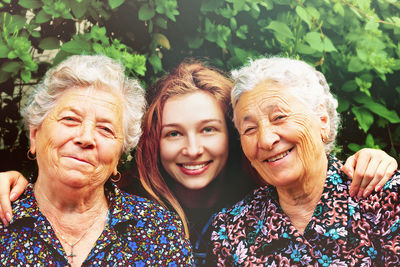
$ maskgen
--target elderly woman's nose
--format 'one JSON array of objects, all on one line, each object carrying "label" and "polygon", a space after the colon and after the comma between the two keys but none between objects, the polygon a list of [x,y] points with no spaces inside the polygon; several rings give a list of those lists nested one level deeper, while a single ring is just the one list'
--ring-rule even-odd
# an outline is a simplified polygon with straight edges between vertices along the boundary
[{"label": "elderly woman's nose", "polygon": [[276,131],[275,127],[269,125],[261,124],[258,129],[258,148],[262,149],[271,150],[274,146],[280,139],[280,138]]},{"label": "elderly woman's nose", "polygon": [[204,148],[197,136],[188,136],[187,141],[186,139],[186,144],[182,151],[184,155],[188,156],[189,157],[196,157],[200,155],[204,152]]},{"label": "elderly woman's nose", "polygon": [[83,122],[79,128],[78,132],[75,138],[75,142],[80,145],[86,148],[86,147],[90,147],[94,146],[94,140],[95,128],[92,123],[88,122]]}]

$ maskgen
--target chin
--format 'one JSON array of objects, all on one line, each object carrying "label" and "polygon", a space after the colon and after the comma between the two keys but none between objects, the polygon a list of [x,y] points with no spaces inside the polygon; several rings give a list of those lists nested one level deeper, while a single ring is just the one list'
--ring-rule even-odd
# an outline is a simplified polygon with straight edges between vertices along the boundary
[{"label": "chin", "polygon": [[184,187],[191,190],[200,190],[206,188],[212,181],[212,180],[210,181],[194,181],[191,183],[189,183],[183,184]]}]

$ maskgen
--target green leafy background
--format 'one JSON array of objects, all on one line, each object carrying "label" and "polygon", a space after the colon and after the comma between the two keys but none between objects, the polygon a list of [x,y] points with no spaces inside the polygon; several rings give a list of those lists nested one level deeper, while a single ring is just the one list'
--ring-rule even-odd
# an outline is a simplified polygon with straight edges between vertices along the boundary
[{"label": "green leafy background", "polygon": [[337,150],[343,157],[363,147],[381,148],[399,160],[400,146],[400,72],[400,2],[393,0],[172,0],[0,0],[0,128],[0,146],[1,170],[12,169],[29,170],[33,164],[26,159],[28,141],[22,126],[19,110],[30,90],[41,78],[50,66],[73,54],[104,54],[121,61],[127,68],[127,75],[138,78],[145,87],[187,57],[202,59],[214,66],[226,71],[240,66],[250,58],[272,55],[280,55],[303,59],[324,73],[340,103],[339,110],[342,116],[342,129],[338,137]]}]

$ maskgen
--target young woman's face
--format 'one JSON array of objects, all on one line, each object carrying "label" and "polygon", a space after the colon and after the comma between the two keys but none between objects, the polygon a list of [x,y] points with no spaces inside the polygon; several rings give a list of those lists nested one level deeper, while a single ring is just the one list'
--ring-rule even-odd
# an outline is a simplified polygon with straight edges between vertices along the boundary
[{"label": "young woman's face", "polygon": [[160,144],[160,156],[162,165],[172,178],[185,187],[193,190],[202,189],[215,179],[224,167],[226,163],[228,155],[228,131],[223,111],[214,96],[205,92],[199,91],[193,93],[171,97],[166,102],[163,110],[161,135]]}]

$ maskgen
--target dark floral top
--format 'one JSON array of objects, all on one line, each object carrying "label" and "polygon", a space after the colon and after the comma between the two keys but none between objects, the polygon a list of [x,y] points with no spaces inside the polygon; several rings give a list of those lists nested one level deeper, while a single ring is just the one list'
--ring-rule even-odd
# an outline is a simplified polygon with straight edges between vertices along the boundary
[{"label": "dark floral top", "polygon": [[340,170],[342,162],[329,155],[329,166],[324,191],[311,219],[303,234],[297,231],[279,205],[278,198],[275,188],[271,186],[260,188],[228,210],[224,210],[214,219],[211,239],[212,245],[209,259],[220,266],[308,266],[400,266],[400,208],[399,201],[400,173],[396,172],[380,192],[371,194],[368,198],[357,201],[349,196],[349,188],[350,182]]},{"label": "dark floral top", "polygon": [[[105,192],[110,204],[109,217],[105,228],[82,266],[191,266],[192,260],[191,247],[189,241],[185,239],[182,224],[176,215],[166,210],[159,205],[146,199],[125,193],[114,186],[110,186]],[[33,186],[29,185],[20,200],[13,203],[14,219],[7,228],[0,223],[0,266],[68,266],[67,256],[48,221],[39,210],[33,192]]]}]

